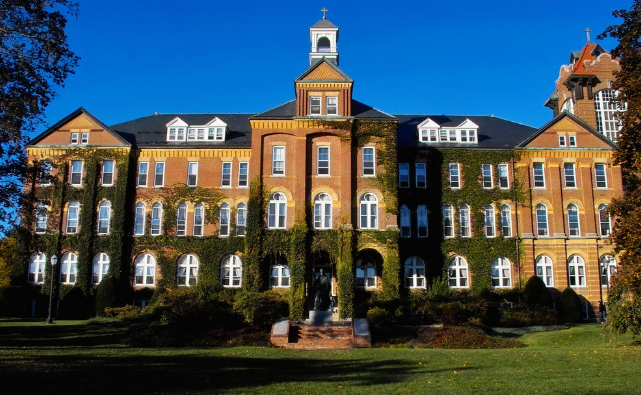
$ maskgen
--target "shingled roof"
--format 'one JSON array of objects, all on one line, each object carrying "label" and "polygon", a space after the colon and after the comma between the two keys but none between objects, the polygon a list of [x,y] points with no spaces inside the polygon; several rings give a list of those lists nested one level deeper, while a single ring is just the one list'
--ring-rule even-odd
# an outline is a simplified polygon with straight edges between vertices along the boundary
[{"label": "shingled roof", "polygon": [[337,28],[335,25],[328,20],[326,19],[320,19],[316,24],[311,27],[314,28]]},{"label": "shingled roof", "polygon": [[[352,99],[352,115],[354,119],[369,120],[391,120],[395,119],[393,116],[358,101]],[[293,100],[263,112],[252,116],[253,119],[285,119],[297,117],[296,99]]]}]

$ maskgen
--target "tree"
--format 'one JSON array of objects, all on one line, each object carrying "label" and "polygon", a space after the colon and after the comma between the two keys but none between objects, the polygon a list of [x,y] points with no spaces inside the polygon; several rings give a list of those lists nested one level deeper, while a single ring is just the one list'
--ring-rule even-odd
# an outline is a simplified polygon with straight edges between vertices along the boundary
[{"label": "tree", "polygon": [[14,273],[14,256],[16,245],[16,239],[13,237],[6,237],[0,241],[0,287],[4,287],[9,286],[11,282],[11,278]]},{"label": "tree", "polygon": [[619,91],[618,102],[627,104],[627,111],[619,113],[622,127],[618,135],[618,146],[614,160],[621,165],[624,181],[627,186],[623,197],[612,202],[610,206],[610,213],[617,217],[613,231],[612,238],[620,255],[617,275],[614,276],[608,303],[609,309],[608,320],[612,329],[620,333],[629,331],[636,335],[641,331],[641,256],[641,0],[635,0],[630,10],[613,11],[613,15],[623,20],[621,24],[608,27],[598,38],[610,37],[618,39],[619,43],[611,52],[613,56],[620,59],[620,71],[615,72],[613,87]]},{"label": "tree", "polygon": [[56,87],[61,87],[69,74],[73,73],[79,59],[69,48],[65,31],[67,20],[65,13],[72,16],[77,16],[78,4],[69,0],[2,0],[0,4],[0,221],[5,224],[15,218],[17,211],[21,189],[21,175],[25,165],[24,148],[24,136],[30,132],[41,122],[44,109],[54,97]]}]

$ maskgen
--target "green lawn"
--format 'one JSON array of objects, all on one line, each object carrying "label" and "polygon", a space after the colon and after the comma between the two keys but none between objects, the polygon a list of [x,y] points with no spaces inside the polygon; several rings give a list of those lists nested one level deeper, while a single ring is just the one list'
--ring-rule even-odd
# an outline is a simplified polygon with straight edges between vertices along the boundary
[{"label": "green lawn", "polygon": [[154,349],[128,348],[118,344],[125,327],[117,324],[93,324],[82,321],[60,321],[48,326],[39,321],[20,321],[0,320],[0,383],[3,393],[57,394],[160,393],[192,394],[207,393],[264,393],[329,394],[352,393],[375,394],[418,393],[506,393],[626,394],[641,393],[641,345],[627,336],[616,338],[602,336],[600,324],[582,325],[559,331],[527,334],[520,338],[528,346],[523,348],[490,350],[376,349],[303,351],[266,348],[217,348],[211,349],[177,348]]}]

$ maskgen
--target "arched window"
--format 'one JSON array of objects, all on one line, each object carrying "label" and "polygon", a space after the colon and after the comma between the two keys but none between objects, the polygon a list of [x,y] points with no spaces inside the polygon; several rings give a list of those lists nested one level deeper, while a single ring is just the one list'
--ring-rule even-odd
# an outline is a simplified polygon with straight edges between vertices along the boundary
[{"label": "arched window", "polygon": [[204,216],[205,218],[204,209],[204,205],[201,203],[197,203],[194,208],[194,213],[193,236],[203,236],[204,226]]},{"label": "arched window", "polygon": [[600,270],[601,286],[609,286],[611,281],[612,276],[617,272],[617,265],[616,261],[613,256],[609,255],[604,255],[600,260],[599,264],[600,266]]},{"label": "arched window", "polygon": [[230,205],[227,203],[223,203],[220,205],[219,228],[219,236],[229,236],[230,220]]},{"label": "arched window", "polygon": [[540,236],[549,236],[548,225],[548,216],[547,207],[543,204],[538,204],[536,207],[536,213],[537,235]]},{"label": "arched window", "polygon": [[68,252],[62,255],[62,262],[60,272],[60,282],[63,284],[75,284],[76,280],[77,266],[77,255],[72,252]]},{"label": "arched window", "polygon": [[314,203],[314,227],[317,229],[332,229],[332,200],[331,196],[325,193],[321,193],[315,196]]},{"label": "arched window", "polygon": [[35,232],[39,234],[46,233],[47,229],[48,217],[48,212],[49,206],[41,201],[37,203],[36,210],[36,217]]},{"label": "arched window", "polygon": [[459,208],[459,213],[460,235],[462,237],[471,237],[470,213],[470,209],[468,205],[461,205]]},{"label": "arched window", "polygon": [[537,258],[535,265],[536,275],[541,278],[547,287],[554,287],[553,274],[553,263],[550,257],[542,255]]},{"label": "arched window", "polygon": [[512,228],[511,207],[507,204],[501,206],[501,221],[502,237],[512,237]]},{"label": "arched window", "polygon": [[274,193],[270,196],[268,210],[268,228],[273,229],[286,229],[286,212],[287,200],[284,194],[278,192]]},{"label": "arched window", "polygon": [[455,256],[451,261],[448,267],[448,285],[452,288],[469,288],[468,270],[468,266],[467,262],[463,257],[459,256]]},{"label": "arched window", "polygon": [[453,210],[451,205],[444,205],[442,210],[443,230],[443,235],[447,238],[454,237],[453,216]]},{"label": "arched window", "polygon": [[92,279],[92,283],[95,285],[100,283],[104,277],[108,273],[110,262],[110,257],[105,253],[99,253],[95,255],[93,260]]},{"label": "arched window", "polygon": [[611,89],[605,89],[598,92],[594,95],[594,100],[597,119],[597,130],[613,141],[616,141],[618,132],[620,127],[620,123],[615,113],[620,110],[615,102],[616,95],[616,91]]},{"label": "arched window", "polygon": [[178,260],[177,277],[177,286],[191,286],[197,284],[198,274],[198,268],[199,264],[198,259],[195,255],[188,254],[183,256]]},{"label": "arched window", "polygon": [[331,45],[330,41],[327,37],[323,36],[320,36],[317,42],[317,52],[331,52]]},{"label": "arched window", "polygon": [[44,278],[46,261],[46,255],[40,252],[36,252],[31,255],[29,263],[28,282],[34,284],[41,284],[44,282]]},{"label": "arched window", "polygon": [[585,263],[582,257],[576,255],[572,255],[568,261],[568,271],[569,285],[572,287],[582,287],[586,286],[585,267]]},{"label": "arched window", "polygon": [[378,229],[378,199],[373,193],[367,193],[362,195],[360,199],[360,229]]},{"label": "arched window", "polygon": [[138,202],[135,207],[134,228],[134,235],[144,235],[145,233],[146,208],[146,204],[142,202]]},{"label": "arched window", "polygon": [[567,111],[572,114],[574,114],[574,104],[572,99],[571,98],[567,98],[569,99],[565,100],[563,104],[562,103],[561,111]]},{"label": "arched window", "polygon": [[163,206],[161,202],[157,202],[152,205],[151,229],[150,235],[157,235],[161,235],[162,227],[162,218]]},{"label": "arched window", "polygon": [[599,221],[600,229],[600,233],[602,237],[606,237],[610,236],[611,230],[611,218],[607,210],[607,204],[602,204],[598,206]]},{"label": "arched window", "polygon": [[187,205],[184,203],[178,204],[177,209],[176,236],[186,236],[187,214]]},{"label": "arched window", "polygon": [[567,216],[568,224],[569,236],[577,237],[580,236],[579,215],[578,207],[574,204],[569,204],[567,210]]},{"label": "arched window", "polygon": [[98,221],[98,226],[97,233],[100,235],[104,235],[109,234],[110,229],[111,207],[111,203],[105,200],[99,204]]},{"label": "arched window", "polygon": [[511,288],[511,263],[507,258],[503,257],[499,257],[492,261],[491,272],[492,286],[496,288]]},{"label": "arched window", "polygon": [[223,260],[221,266],[221,284],[225,287],[240,287],[242,282],[242,261],[238,256],[234,255],[227,255]]},{"label": "arched window", "polygon": [[149,254],[143,254],[138,257],[135,262],[135,285],[150,286],[154,286],[155,284],[156,262],[155,258]]},{"label": "arched window", "polygon": [[366,257],[359,259],[356,263],[356,288],[375,289],[377,286],[376,265],[374,261],[371,257]]},{"label": "arched window", "polygon": [[414,256],[409,258],[405,262],[404,266],[405,272],[405,286],[408,288],[426,288],[425,265],[422,259],[418,257]]},{"label": "arched window", "polygon": [[417,237],[428,237],[428,211],[425,205],[419,205],[417,209]]},{"label": "arched window", "polygon": [[290,286],[290,276],[289,269],[288,265],[284,264],[271,265],[270,283],[272,288],[281,288]]},{"label": "arched window", "polygon": [[237,207],[236,218],[236,236],[245,236],[246,229],[247,211],[247,205],[244,203],[239,203]]},{"label": "arched window", "polygon": [[484,225],[485,233],[486,237],[495,237],[496,234],[495,229],[495,210],[493,205],[486,205],[484,209]]},{"label": "arched window", "polygon": [[73,201],[68,204],[67,210],[66,233],[69,234],[74,234],[78,232],[79,217],[80,209],[80,203],[77,201]]},{"label": "arched window", "polygon": [[401,237],[411,237],[411,213],[409,208],[405,205],[403,205],[400,210],[400,233]]}]

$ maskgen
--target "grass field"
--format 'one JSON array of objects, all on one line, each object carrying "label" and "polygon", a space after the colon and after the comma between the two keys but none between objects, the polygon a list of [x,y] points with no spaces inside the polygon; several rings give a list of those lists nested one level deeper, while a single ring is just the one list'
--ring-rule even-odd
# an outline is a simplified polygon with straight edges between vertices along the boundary
[{"label": "grass field", "polygon": [[527,346],[523,348],[484,350],[370,349],[304,351],[267,348],[171,348],[157,349],[125,347],[119,343],[125,328],[119,324],[91,323],[84,321],[58,321],[53,325],[46,325],[41,321],[23,321],[0,320],[0,384],[3,394],[112,394],[143,393],[148,394],[269,393],[324,394],[357,393],[372,394],[431,393],[453,393],[628,394],[641,393],[641,345],[628,336],[617,338],[602,336],[600,324],[586,324],[559,331],[526,334],[520,338]]}]

